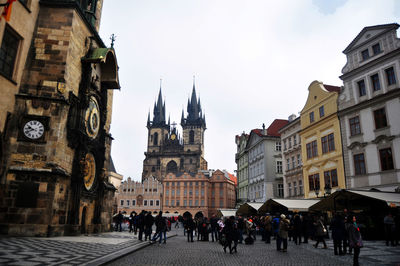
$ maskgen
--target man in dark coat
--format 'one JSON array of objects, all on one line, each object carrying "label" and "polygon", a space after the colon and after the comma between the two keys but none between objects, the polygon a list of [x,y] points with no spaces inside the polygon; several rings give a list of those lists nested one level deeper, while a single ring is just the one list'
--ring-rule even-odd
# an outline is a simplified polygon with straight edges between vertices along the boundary
[{"label": "man in dark coat", "polygon": [[346,233],[344,222],[343,218],[339,215],[335,214],[331,222],[332,237],[334,245],[334,254],[337,255],[341,255],[343,254],[342,247],[342,242]]},{"label": "man in dark coat", "polygon": [[193,217],[188,217],[186,220],[185,225],[187,232],[186,231],[187,235],[187,241],[189,242],[193,242],[193,232],[195,228],[195,224],[192,218]]},{"label": "man in dark coat", "polygon": [[139,230],[139,234],[138,238],[141,242],[142,241],[143,231],[144,233],[145,221],[145,215],[146,213],[143,209],[139,215],[138,214],[137,221],[137,226]]},{"label": "man in dark coat", "polygon": [[294,216],[293,221],[293,235],[294,241],[297,246],[297,244],[300,245],[301,243],[301,239],[302,223],[300,215],[297,212]]},{"label": "man in dark coat", "polygon": [[214,215],[216,214],[213,214],[210,220],[211,231],[212,241],[213,243],[214,241],[214,237],[216,242],[217,240],[218,242],[218,222],[217,224],[218,218]]},{"label": "man in dark coat", "polygon": [[145,217],[145,229],[144,227],[145,233],[145,242],[148,238],[149,242],[151,240],[152,228],[154,222],[154,218],[151,213],[152,212],[148,212],[146,216]]},{"label": "man in dark coat", "polygon": [[167,224],[167,220],[163,217],[162,216],[162,212],[161,210],[155,219],[156,228],[156,232],[153,237],[152,241],[156,241],[156,240],[159,236],[159,243],[161,244],[163,236],[164,236],[164,244],[166,244],[166,238]]},{"label": "man in dark coat", "polygon": [[121,212],[120,210],[116,218],[116,230],[117,232],[119,227],[119,232],[123,231],[122,230],[122,226],[123,218],[124,218],[122,213]]}]

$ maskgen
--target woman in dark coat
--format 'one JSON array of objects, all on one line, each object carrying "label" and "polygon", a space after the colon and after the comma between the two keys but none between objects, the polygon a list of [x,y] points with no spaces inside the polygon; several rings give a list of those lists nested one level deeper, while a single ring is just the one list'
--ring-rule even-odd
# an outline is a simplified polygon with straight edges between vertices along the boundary
[{"label": "woman in dark coat", "polygon": [[363,247],[363,244],[360,232],[360,230],[356,222],[356,218],[357,217],[353,216],[353,222],[349,227],[348,232],[349,242],[349,246],[353,248],[354,252],[353,261],[353,266],[359,266],[359,264],[358,260],[360,252],[360,248]]},{"label": "woman in dark coat", "polygon": [[232,252],[232,246],[231,246],[233,238],[233,223],[232,219],[226,219],[224,229],[223,227],[222,233],[224,237],[225,235],[225,240],[223,244],[223,248],[225,253],[226,253],[226,248],[229,247],[229,250],[231,254]]},{"label": "woman in dark coat", "polygon": [[323,223],[323,219],[321,216],[320,218],[315,221],[317,222],[314,222],[315,230],[316,243],[314,246],[316,249],[321,241],[324,245],[323,249],[327,249],[327,246],[324,238],[327,232],[327,231]]}]

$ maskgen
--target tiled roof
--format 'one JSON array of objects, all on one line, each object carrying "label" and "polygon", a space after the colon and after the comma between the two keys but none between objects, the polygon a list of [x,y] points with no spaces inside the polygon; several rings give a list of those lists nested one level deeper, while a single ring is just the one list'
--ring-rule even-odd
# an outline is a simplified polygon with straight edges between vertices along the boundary
[{"label": "tiled roof", "polygon": [[275,119],[267,129],[267,134],[268,136],[272,136],[279,137],[281,135],[278,131],[288,123],[288,120],[280,119]]},{"label": "tiled roof", "polygon": [[335,86],[323,84],[324,87],[327,91],[332,92],[336,92],[340,93],[341,88],[337,86]]},{"label": "tiled roof", "polygon": [[235,185],[237,185],[237,177],[233,175],[228,172],[227,172],[229,180],[232,180],[230,181],[234,182]]}]

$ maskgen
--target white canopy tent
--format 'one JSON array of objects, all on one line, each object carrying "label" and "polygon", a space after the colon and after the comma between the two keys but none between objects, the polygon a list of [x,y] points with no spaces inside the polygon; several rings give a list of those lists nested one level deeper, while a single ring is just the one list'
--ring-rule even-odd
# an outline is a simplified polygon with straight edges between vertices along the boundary
[{"label": "white canopy tent", "polygon": [[237,209],[219,209],[217,212],[217,217],[225,217],[236,216]]},{"label": "white canopy tent", "polygon": [[246,215],[255,214],[257,213],[259,209],[264,203],[256,202],[247,202],[243,204],[242,204],[237,211],[237,215]]},{"label": "white canopy tent", "polygon": [[311,206],[319,202],[321,200],[315,199],[269,199],[260,207],[259,212],[262,213],[281,210],[290,211],[307,212]]}]

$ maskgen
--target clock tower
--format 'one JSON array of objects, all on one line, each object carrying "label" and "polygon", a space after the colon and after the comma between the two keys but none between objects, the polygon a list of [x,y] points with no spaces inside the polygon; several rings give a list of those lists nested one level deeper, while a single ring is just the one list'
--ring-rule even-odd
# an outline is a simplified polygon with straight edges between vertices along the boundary
[{"label": "clock tower", "polygon": [[150,112],[147,119],[148,137],[148,143],[143,166],[142,180],[150,176],[156,177],[161,182],[168,173],[178,174],[185,172],[196,173],[200,170],[207,170],[207,162],[204,158],[204,132],[206,128],[205,117],[202,111],[199,98],[197,101],[196,91],[193,84],[192,95],[187,107],[188,114],[185,118],[185,113],[182,111],[181,125],[183,129],[183,138],[179,134],[176,123],[166,123],[165,116],[165,102],[162,101],[161,88],[157,101],[154,105],[153,112],[153,120],[150,119]]},{"label": "clock tower", "polygon": [[[55,1],[49,0],[40,1],[24,1],[25,8],[16,8],[14,12],[25,12],[28,7],[34,8],[31,36],[26,35],[24,40],[30,40],[16,47],[8,47],[7,54],[14,49],[24,48],[27,53],[26,60],[18,63],[19,68],[14,76],[20,79],[10,82],[18,86],[14,94],[8,93],[1,96],[9,98],[9,102],[13,102],[13,108],[9,108],[2,136],[0,174],[0,233],[12,235],[39,236],[49,236],[99,232],[109,230],[112,219],[112,209],[115,187],[108,182],[108,171],[111,160],[110,156],[112,139],[110,131],[113,94],[114,89],[119,89],[118,68],[114,47],[108,48],[98,35],[103,0],[76,1],[66,0]],[[16,25],[12,32],[17,35],[18,24],[23,26],[21,14],[13,13],[11,24]],[[0,82],[5,83],[0,76]]]}]

